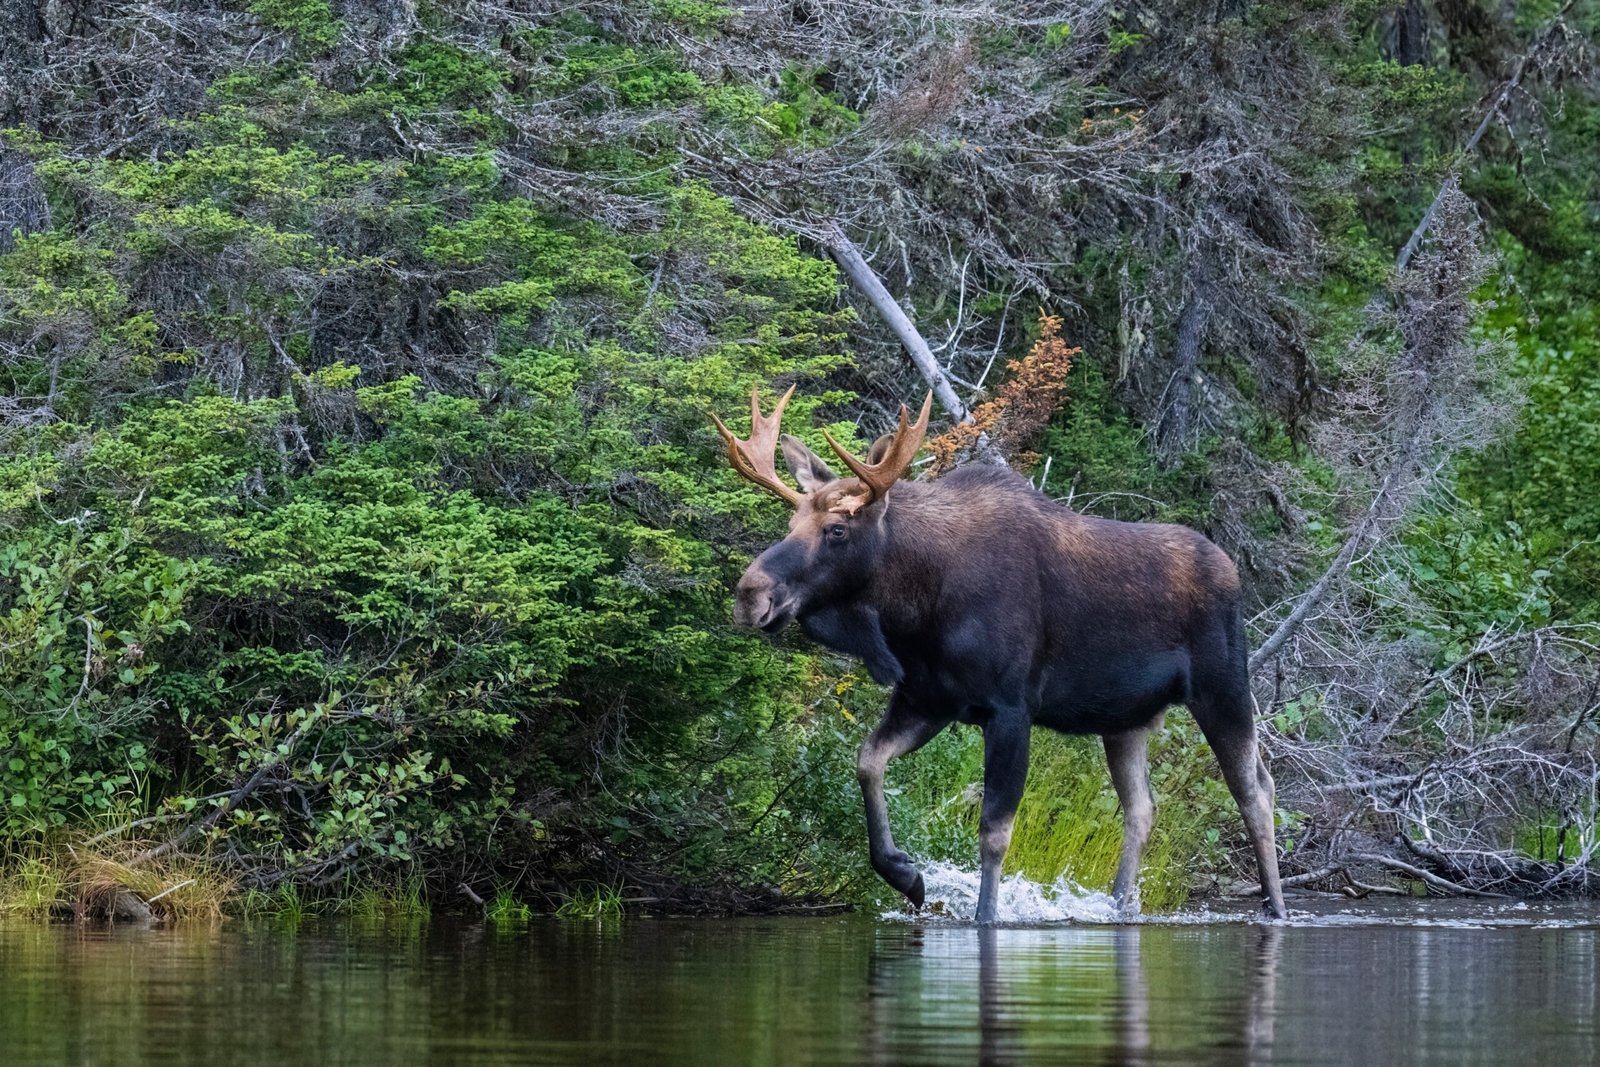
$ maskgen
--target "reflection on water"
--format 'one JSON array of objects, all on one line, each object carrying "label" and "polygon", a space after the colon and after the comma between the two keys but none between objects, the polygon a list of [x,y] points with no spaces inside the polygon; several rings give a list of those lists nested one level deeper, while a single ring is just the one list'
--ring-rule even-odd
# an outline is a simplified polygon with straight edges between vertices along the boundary
[{"label": "reflection on water", "polygon": [[1072,929],[933,927],[873,938],[863,1061],[881,1064],[942,1061],[1006,1064],[1052,1060],[1077,1063],[1134,1064],[1161,1062],[1242,1064],[1303,1061],[1300,1056],[1274,1057],[1273,1044],[1283,927],[1242,924],[1199,932],[1154,925]]},{"label": "reflection on water", "polygon": [[1598,917],[1594,909],[1507,907],[1457,909],[1364,906],[1286,926],[1231,921],[1153,923],[1130,926],[1056,924],[981,930],[952,922],[888,923],[859,918],[816,920],[633,920],[609,926],[544,921],[516,931],[443,921],[408,930],[332,926],[286,931],[232,924],[213,929],[92,929],[11,923],[0,925],[0,1045],[5,1063],[344,1063],[987,1063],[1186,1064],[1595,1063]]}]

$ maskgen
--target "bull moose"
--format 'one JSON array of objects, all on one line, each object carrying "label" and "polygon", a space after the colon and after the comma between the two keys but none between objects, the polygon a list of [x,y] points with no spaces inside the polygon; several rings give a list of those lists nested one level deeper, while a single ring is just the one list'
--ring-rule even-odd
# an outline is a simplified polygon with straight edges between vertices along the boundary
[{"label": "bull moose", "polygon": [[926,894],[922,875],[892,840],[883,784],[887,762],[921,747],[952,721],[978,725],[984,736],[978,922],[995,922],[1000,872],[1027,774],[1031,726],[1102,736],[1111,777],[1124,813],[1124,839],[1112,893],[1121,907],[1136,908],[1139,860],[1155,816],[1147,769],[1147,740],[1169,705],[1186,704],[1213,749],[1252,842],[1268,913],[1285,918],[1273,833],[1274,783],[1257,750],[1237,568],[1227,555],[1198,532],[1181,526],[1122,522],[1082,515],[1051,500],[1013,472],[989,465],[966,465],[933,482],[900,481],[927,433],[931,393],[912,426],[902,405],[897,431],[878,439],[863,461],[823,433],[852,476],[842,478],[797,438],[785,434],[780,446],[799,491],[780,479],[773,465],[782,414],[793,386],[766,417],[753,390],[751,436],[740,440],[713,414],[735,471],[794,507],[788,536],[759,554],[737,582],[734,623],[772,635],[797,619],[803,631],[829,648],[861,658],[876,680],[893,686],[887,712],[860,749],[858,764],[873,868],[918,908]]}]

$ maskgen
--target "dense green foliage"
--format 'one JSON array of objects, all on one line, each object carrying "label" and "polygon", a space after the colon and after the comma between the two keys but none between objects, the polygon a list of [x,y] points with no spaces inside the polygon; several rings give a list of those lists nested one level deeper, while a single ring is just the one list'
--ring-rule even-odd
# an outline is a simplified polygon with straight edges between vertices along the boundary
[{"label": "dense green foliage", "polygon": [[[878,892],[864,868],[851,754],[882,700],[851,666],[792,639],[776,646],[731,631],[727,591],[752,551],[781,529],[781,509],[726,469],[704,412],[739,412],[752,388],[802,382],[790,424],[853,433],[856,394],[882,388],[882,371],[851,353],[863,330],[824,251],[677,166],[718,146],[755,166],[794,159],[875,128],[832,91],[833,73],[793,62],[774,78],[711,77],[656,35],[575,13],[487,30],[466,5],[426,4],[402,31],[325,0],[220,4],[216,49],[171,60],[188,86],[176,113],[140,111],[113,135],[82,116],[74,87],[41,67],[28,99],[8,98],[4,159],[26,168],[49,210],[8,235],[0,270],[0,846],[20,854],[130,824],[144,842],[174,836],[251,888],[470,883],[511,911],[526,897],[614,903],[623,884],[669,899],[683,883],[851,896]],[[1488,627],[1600,619],[1600,226],[1592,161],[1600,110],[1578,94],[1552,122],[1546,163],[1491,138],[1466,181],[1505,256],[1507,279],[1483,328],[1512,330],[1527,411],[1502,445],[1460,461],[1454,492],[1429,501],[1397,552],[1427,598],[1410,625],[1439,635],[1439,658]],[[1238,551],[1263,600],[1337,543],[1331,520],[1294,527],[1242,480],[1239,451],[1294,471],[1291,504],[1309,510],[1340,478],[1302,433],[1313,401],[1284,397],[1284,369],[1229,353],[1277,343],[1218,333],[1201,366],[1229,397],[1234,420],[1167,443],[1133,357],[1171,347],[1171,321],[1138,343],[1100,294],[1182,273],[1180,242],[1152,222],[1157,237],[1104,236],[1047,274],[1087,350],[1072,374],[1069,403],[1038,447],[1052,462],[1046,489],[1100,514],[1195,524]],[[1314,320],[1303,380],[1337,379],[1357,317],[1449,165],[1486,74],[1463,48],[1453,68],[1395,64],[1382,43],[1388,8],[1339,14],[1351,36],[1313,48],[1322,99],[1276,160],[1326,244],[1284,273],[1293,298],[1258,317]],[[1041,878],[1108,879],[1119,828],[1094,744],[1041,744],[1013,865]],[[1105,83],[1049,98],[1051,134],[1083,147],[1136,130],[1140,117],[1101,100],[1183,98],[1191,74],[1165,66],[1193,35],[1131,14],[1096,30]],[[1234,821],[1192,727],[1168,727],[1156,781],[1168,804],[1146,891],[1157,902],[1181,899],[1195,870],[1224,867]],[[950,733],[894,774],[901,843],[920,855],[969,853],[978,747],[971,733]],[[972,199],[944,167],[969,145],[906,140],[894,158],[920,197]],[[695,47],[738,36],[721,4],[662,0],[638,8]],[[971,55],[1047,57],[1079,38],[1066,24],[978,41]],[[1293,27],[1265,9],[1216,32],[1264,49]],[[1023,335],[1040,302],[979,300],[979,312]],[[1342,109],[1371,112],[1386,130],[1366,144],[1336,124]],[[966,298],[926,280],[915,298],[936,311]],[[1191,186],[1158,172],[1151,186],[1182,201]],[[1296,537],[1299,555],[1267,559],[1276,536]],[[572,116],[616,130],[566,132]]]},{"label": "dense green foliage", "polygon": [[[1600,138],[1600,107],[1578,103],[1552,119],[1552,157],[1573,160],[1572,166],[1540,168],[1530,180],[1520,177],[1510,161],[1484,168],[1474,190],[1500,225],[1509,283],[1490,322],[1510,328],[1517,340],[1516,375],[1527,396],[1521,423],[1503,444],[1468,462],[1459,489],[1466,502],[1464,531],[1446,562],[1462,575],[1484,575],[1500,583],[1500,611],[1525,611],[1534,619],[1600,620],[1600,423],[1600,302],[1600,228],[1593,206],[1600,201],[1600,176],[1582,161]],[[1462,610],[1497,602],[1493,594],[1463,592]]]},{"label": "dense green foliage", "polygon": [[[836,814],[835,799],[811,797],[799,817],[769,818],[779,781],[838,781],[837,768],[813,774],[837,727],[802,701],[833,683],[805,657],[778,656],[726,626],[726,591],[746,547],[779,517],[717,463],[705,411],[737,409],[753,383],[818,377],[842,362],[834,268],[736,216],[724,201],[691,184],[661,190],[659,218],[645,231],[613,230],[553,214],[515,196],[489,157],[349,156],[337,142],[369,122],[482,92],[500,76],[482,61],[421,40],[395,83],[339,93],[293,60],[219,81],[208,110],[174,125],[171,148],[151,158],[86,160],[24,131],[12,132],[50,193],[56,227],[18,240],[0,268],[7,332],[22,343],[6,367],[8,394],[47,398],[52,418],[11,428],[4,463],[4,657],[0,675],[0,836],[11,843],[129,813],[183,816],[260,777],[211,832],[253,884],[410,869],[490,876],[538,855],[550,886],[672,849],[662,873],[710,876],[740,861],[741,879],[831,888],[842,872],[812,849],[847,835],[815,830],[803,813]],[[413,317],[418,334],[392,351],[360,343],[387,328],[370,321],[322,329],[325,316]],[[320,4],[255,7],[308,45],[323,42]],[[475,331],[493,340],[454,364],[415,349],[459,347]],[[694,331],[692,358],[662,359],[662,331]]]}]

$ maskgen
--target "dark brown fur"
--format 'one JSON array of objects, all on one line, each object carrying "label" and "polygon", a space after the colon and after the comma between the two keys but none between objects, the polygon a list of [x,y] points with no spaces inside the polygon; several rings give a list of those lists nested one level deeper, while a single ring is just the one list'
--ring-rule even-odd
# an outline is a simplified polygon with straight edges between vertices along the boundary
[{"label": "dark brown fur", "polygon": [[1104,735],[1128,821],[1118,897],[1134,898],[1138,856],[1152,813],[1143,768],[1144,738],[1168,705],[1187,704],[1216,752],[1256,848],[1270,911],[1284,914],[1271,836],[1272,784],[1256,752],[1237,571],[1227,555],[1195,531],[1180,526],[1123,523],[1081,515],[1050,501],[1013,473],[990,467],[965,467],[934,483],[898,483],[883,498],[866,503],[855,479],[836,480],[820,459],[790,438],[783,450],[804,491],[788,537],[754,561],[738,586],[736,620],[772,632],[795,619],[814,637],[842,652],[862,656],[875,677],[895,684],[888,713],[862,750],[860,769],[875,868],[892,884],[920,904],[922,879],[890,839],[881,772],[889,759],[915,749],[953,720],[983,726],[986,746],[980,922],[995,918],[999,866],[1026,773],[1029,726]]}]

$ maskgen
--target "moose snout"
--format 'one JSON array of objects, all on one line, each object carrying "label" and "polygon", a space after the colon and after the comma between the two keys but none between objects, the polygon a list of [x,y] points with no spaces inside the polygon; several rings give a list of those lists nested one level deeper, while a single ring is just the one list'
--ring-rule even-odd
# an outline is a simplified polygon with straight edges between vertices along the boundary
[{"label": "moose snout", "polygon": [[788,621],[789,607],[787,601],[770,577],[753,567],[741,579],[736,587],[733,617],[735,625],[747,629],[776,630]]}]

